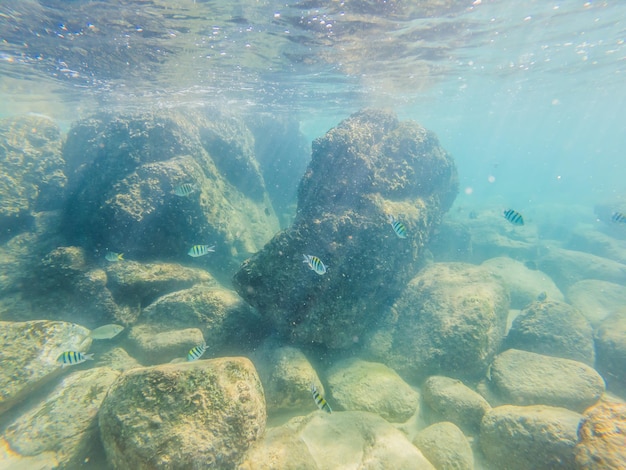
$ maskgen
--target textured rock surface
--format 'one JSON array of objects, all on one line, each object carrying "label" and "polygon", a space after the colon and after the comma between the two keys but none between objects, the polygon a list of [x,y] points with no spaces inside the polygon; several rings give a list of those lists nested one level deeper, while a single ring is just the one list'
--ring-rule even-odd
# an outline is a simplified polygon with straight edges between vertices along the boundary
[{"label": "textured rock surface", "polygon": [[[63,225],[66,235],[77,244],[93,250],[123,252],[128,259],[174,259],[207,267],[214,273],[229,276],[243,257],[258,250],[279,228],[254,156],[252,135],[240,121],[223,116],[212,116],[213,121],[198,113],[187,112],[184,116],[176,113],[153,115],[99,116],[79,121],[70,130],[64,148],[64,156],[67,162],[70,195],[65,207],[65,221]],[[191,260],[187,255],[189,247],[196,244],[216,244],[216,252],[198,260]],[[176,196],[172,190],[183,183],[195,183],[199,189],[187,197]]]},{"label": "textured rock surface", "polygon": [[60,370],[60,365],[56,362],[58,357],[62,352],[70,350],[79,350],[84,351],[91,345],[91,338],[84,339],[89,333],[88,329],[74,324],[41,320],[43,321],[13,322],[0,322],[0,382],[0,413],[5,411],[49,380]]},{"label": "textured rock surface", "polygon": [[22,116],[0,120],[0,240],[18,233],[29,226],[34,212],[56,209],[60,207],[66,184],[64,169],[65,163],[61,155],[61,133],[57,125],[51,120],[35,116]]},{"label": "textured rock surface", "polygon": [[596,366],[605,379],[610,389],[621,396],[626,399],[626,310],[622,310],[611,315],[601,322],[599,327],[596,332],[595,337],[596,354],[597,354]]},{"label": "textured rock surface", "polygon": [[403,434],[379,416],[365,412],[345,412],[329,414],[319,411],[304,417],[294,418],[284,425],[270,430],[264,438],[247,455],[240,469],[244,470],[295,469],[307,469],[330,470],[341,468],[424,470],[435,470],[417,448],[412,445]]},{"label": "textured rock surface", "polygon": [[454,424],[450,422],[442,422],[431,425],[419,432],[413,440],[414,444],[437,470],[473,470],[474,464],[473,453],[469,443],[461,430]]},{"label": "textured rock surface", "polygon": [[578,430],[579,441],[576,447],[576,469],[581,470],[612,469],[621,469],[626,468],[626,403],[603,401],[587,410]]},{"label": "textured rock surface", "polygon": [[4,437],[12,450],[22,456],[34,457],[43,454],[53,453],[56,461],[65,468],[77,468],[99,451],[100,446],[97,419],[98,410],[110,386],[120,374],[112,369],[102,367],[72,373],[66,377],[41,401],[33,405],[9,425],[4,432]]},{"label": "textured rock surface", "polygon": [[527,306],[515,319],[505,341],[505,347],[524,350],[546,355],[575,360],[593,366],[595,357],[593,337],[593,331],[590,324],[580,311],[565,303],[549,300],[542,302],[535,302]]},{"label": "textured rock surface", "polygon": [[[379,311],[416,272],[418,259],[431,231],[451,204],[457,192],[457,174],[452,160],[439,145],[435,136],[413,122],[400,123],[391,113],[370,110],[355,114],[314,142],[312,160],[299,186],[297,216],[293,225],[273,238],[262,251],[246,261],[233,278],[238,293],[272,322],[282,336],[297,343],[317,343],[332,348],[344,348],[352,345],[378,315]],[[321,277],[302,264],[303,254],[317,255],[329,268]],[[386,219],[386,214],[394,215],[406,225],[407,238],[399,239]]]},{"label": "textured rock surface", "polygon": [[587,279],[593,279],[606,281],[618,284],[626,284],[626,265],[620,263],[613,260],[578,251],[568,250],[557,248],[553,248],[539,260],[539,268],[550,276],[563,292],[566,292],[569,287],[577,282]]},{"label": "textured rock surface", "polygon": [[314,411],[317,407],[311,395],[310,387],[313,383],[324,397],[326,394],[324,388],[315,370],[303,352],[296,348],[290,347],[279,347],[268,341],[254,353],[252,358],[263,384],[268,412],[280,410],[292,410],[297,411],[301,414],[306,411]]},{"label": "textured rock surface", "polygon": [[482,266],[497,275],[502,277],[510,295],[510,300],[511,308],[516,309],[521,309],[537,299],[538,294],[545,292],[550,300],[564,301],[563,295],[556,285],[548,275],[538,270],[531,270],[522,263],[507,257],[496,257],[488,260],[482,263]]},{"label": "textured rock surface", "polygon": [[607,316],[626,305],[626,288],[624,284],[620,284],[604,281],[590,279],[577,282],[570,287],[567,291],[567,301],[580,310],[583,315],[587,318],[594,328],[598,326]]},{"label": "textured rock surface", "polygon": [[605,390],[604,380],[594,369],[582,363],[566,359],[556,358],[519,350],[511,349],[497,355],[491,367],[491,379],[489,383],[491,390],[495,392],[499,402],[504,404],[527,405],[541,404],[561,407],[581,412],[598,401]]},{"label": "textured rock surface", "polygon": [[130,370],[122,374],[105,399],[99,414],[101,436],[108,460],[114,468],[124,469],[181,468],[233,468],[251,444],[263,434],[266,420],[263,390],[253,365],[246,358],[222,358],[181,364],[173,364]]},{"label": "textured rock surface", "polygon": [[417,412],[419,403],[419,394],[414,390],[394,371],[383,364],[363,361],[358,359],[349,359],[337,363],[328,371],[327,378],[328,384],[332,394],[334,404],[338,404],[338,409],[357,411],[366,411],[377,414],[390,422],[404,422]]},{"label": "textured rock surface", "polygon": [[477,378],[485,372],[503,339],[508,311],[508,295],[500,280],[483,268],[460,263],[436,263],[426,268],[412,280],[393,306],[379,322],[382,326],[366,339],[366,348],[377,360],[389,366],[410,380],[418,380],[437,373],[460,378]]},{"label": "textured rock surface", "polygon": [[[130,330],[126,344],[131,355],[144,365],[153,365],[166,363],[176,359],[186,360],[186,356],[190,349],[203,343],[204,339],[201,331],[196,328],[191,328],[179,330],[171,328],[163,331],[153,326],[143,324],[134,326]],[[206,359],[211,357],[205,353],[202,358]]]},{"label": "textured rock surface", "polygon": [[491,407],[484,398],[459,380],[441,376],[432,376],[427,379],[422,388],[422,394],[423,402],[431,413],[426,417],[430,422],[449,421],[471,434],[475,434],[479,431],[480,423],[484,415]]},{"label": "textured rock surface", "polygon": [[569,410],[545,406],[500,406],[487,412],[481,423],[480,444],[483,453],[493,468],[510,470],[555,469],[568,470],[574,468],[574,450],[577,440],[577,429],[582,415]]}]

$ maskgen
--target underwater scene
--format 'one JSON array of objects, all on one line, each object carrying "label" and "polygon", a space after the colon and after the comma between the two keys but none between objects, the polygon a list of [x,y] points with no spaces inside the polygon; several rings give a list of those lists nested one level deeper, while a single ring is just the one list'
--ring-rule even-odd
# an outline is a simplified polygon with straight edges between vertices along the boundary
[{"label": "underwater scene", "polygon": [[84,469],[391,470],[573,470],[626,469],[626,2],[569,0],[0,0],[0,468],[4,470]]}]

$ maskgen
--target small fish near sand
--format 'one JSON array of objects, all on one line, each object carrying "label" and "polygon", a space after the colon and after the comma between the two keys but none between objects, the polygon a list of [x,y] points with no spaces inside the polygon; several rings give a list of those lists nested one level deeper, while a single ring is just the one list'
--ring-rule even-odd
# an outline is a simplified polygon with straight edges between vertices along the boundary
[{"label": "small fish near sand", "polygon": [[96,340],[112,339],[124,330],[123,326],[115,324],[108,324],[103,326],[96,328],[90,332],[88,336]]},{"label": "small fish near sand", "polygon": [[503,211],[503,215],[507,221],[508,221],[512,224],[518,226],[523,226],[524,224],[523,216],[518,212],[512,209],[508,209]]},{"label": "small fish near sand", "polygon": [[110,251],[106,253],[105,258],[108,262],[113,262],[111,263],[122,261],[124,261],[124,254]]},{"label": "small fish near sand", "polygon": [[215,245],[210,246],[208,245],[195,245],[190,248],[190,249],[187,254],[192,257],[199,257],[215,251]]},{"label": "small fish near sand", "polygon": [[194,361],[198,359],[205,353],[206,349],[206,344],[203,340],[203,343],[194,347],[188,352],[187,357],[187,361]]},{"label": "small fish near sand", "polygon": [[324,275],[327,269],[326,267],[319,257],[316,256],[303,254],[304,259],[303,262],[307,264],[309,268],[319,275]]},{"label": "small fish near sand", "polygon": [[330,414],[332,413],[332,409],[324,398],[318,391],[314,384],[311,384],[311,392],[316,404],[320,410],[326,411],[326,412]]},{"label": "small fish near sand", "polygon": [[198,190],[197,184],[193,183],[184,183],[175,187],[172,192],[175,195],[181,197],[187,197],[189,196]]},{"label": "small fish near sand", "polygon": [[81,352],[75,351],[66,351],[61,354],[57,357],[57,362],[61,364],[63,368],[67,366],[72,365],[78,364],[84,362],[88,360],[93,360],[93,354],[85,354]]},{"label": "small fish near sand", "polygon": [[406,226],[401,222],[395,219],[393,215],[389,214],[387,216],[388,221],[396,235],[400,238],[402,239],[406,238],[407,234]]},{"label": "small fish near sand", "polygon": [[614,223],[621,224],[626,224],[626,214],[617,211],[612,213],[611,219]]}]

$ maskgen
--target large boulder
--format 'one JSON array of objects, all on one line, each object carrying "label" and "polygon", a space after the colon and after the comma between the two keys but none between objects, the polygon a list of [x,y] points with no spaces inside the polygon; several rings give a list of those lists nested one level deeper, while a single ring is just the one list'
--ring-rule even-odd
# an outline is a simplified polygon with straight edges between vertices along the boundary
[{"label": "large boulder", "polygon": [[603,376],[612,391],[626,398],[626,309],[622,309],[604,319],[595,333],[596,359],[596,367]]},{"label": "large boulder", "polygon": [[244,358],[221,358],[135,369],[124,372],[111,389],[104,401],[99,414],[100,432],[108,460],[113,467],[118,469],[187,468],[234,468],[244,453],[264,432],[266,416],[262,386],[251,362]]},{"label": "large boulder", "polygon": [[616,469],[626,469],[626,404],[622,402],[608,401],[603,400],[586,411],[578,429],[579,440],[576,449],[576,470]]},{"label": "large boulder", "polygon": [[[207,267],[215,274],[229,276],[239,260],[256,251],[278,230],[278,225],[254,156],[252,135],[240,121],[224,116],[215,116],[210,120],[198,113],[142,115],[99,116],[79,121],[70,129],[64,148],[64,156],[68,164],[69,198],[65,206],[65,220],[63,227],[68,238],[77,244],[101,253],[108,250],[125,253],[127,258],[143,260],[162,259],[183,260]],[[197,244],[216,245],[216,252],[194,261],[186,255],[190,247]],[[194,184],[195,191],[185,197],[174,194],[175,189],[184,183]]]},{"label": "large boulder", "polygon": [[427,379],[422,388],[422,395],[423,401],[426,406],[423,413],[428,422],[449,421],[470,434],[477,434],[484,414],[492,408],[482,396],[459,380],[441,376],[432,376]]},{"label": "large boulder", "polygon": [[[311,162],[300,183],[297,216],[292,226],[275,236],[262,250],[244,263],[234,277],[234,286],[239,294],[269,320],[283,337],[300,344],[320,344],[330,348],[345,348],[354,344],[372,322],[378,318],[380,309],[394,298],[405,283],[415,275],[418,261],[431,231],[454,200],[457,190],[457,173],[452,159],[440,146],[435,136],[414,122],[399,122],[392,113],[369,110],[355,114],[314,142]],[[322,276],[312,271],[302,262],[304,254],[318,256],[329,269]],[[387,220],[390,214],[406,226],[406,238],[399,238]]]},{"label": "large boulder", "polygon": [[574,306],[587,318],[594,328],[598,327],[603,320],[612,313],[626,305],[626,287],[622,284],[592,279],[587,279],[574,283],[567,291],[567,301]]},{"label": "large boulder", "polygon": [[420,431],[413,440],[414,444],[435,467],[438,470],[474,470],[474,456],[470,445],[467,439],[461,430],[454,424],[450,422],[441,422],[432,425]]},{"label": "large boulder", "polygon": [[505,333],[508,310],[508,294],[500,279],[483,268],[460,263],[436,263],[426,268],[410,282],[396,302],[379,321],[380,327],[366,338],[366,350],[379,361],[391,367],[409,380],[418,380],[437,373],[453,377],[474,379],[482,376],[499,348]]},{"label": "large boulder", "polygon": [[328,372],[327,380],[333,397],[333,403],[338,405],[339,409],[359,411],[367,411],[377,414],[390,422],[405,422],[417,412],[419,403],[419,394],[413,389],[394,371],[383,364],[364,361],[354,358],[341,361],[335,364]]},{"label": "large boulder", "polygon": [[398,430],[382,418],[374,414],[361,411],[352,411],[329,414],[319,411],[303,417],[294,418],[284,425],[270,430],[259,443],[252,448],[239,468],[243,470],[291,469],[296,470],[332,470],[340,468],[430,470],[435,469],[415,446]]},{"label": "large boulder", "polygon": [[506,257],[492,258],[482,263],[482,266],[502,278],[509,291],[511,302],[511,308],[516,309],[522,309],[535,300],[539,294],[545,293],[548,299],[560,301],[564,301],[564,296],[549,276],[541,271],[530,269],[522,262]]},{"label": "large boulder", "polygon": [[33,404],[7,427],[4,432],[4,438],[14,452],[23,457],[33,457],[52,453],[59,466],[66,468],[78,468],[101,450],[97,422],[97,413],[111,384],[115,381],[120,373],[106,367],[100,367],[92,369],[74,372],[66,377],[48,394],[40,401]]},{"label": "large boulder", "polygon": [[505,342],[506,347],[524,350],[546,355],[575,360],[593,366],[595,357],[592,327],[580,311],[568,304],[556,301],[547,300],[542,302],[535,302],[527,306],[514,320]]},{"label": "large boulder", "polygon": [[36,116],[22,116],[0,120],[0,242],[27,229],[31,225],[34,212],[60,208],[66,185],[66,177],[64,173],[65,163],[61,154],[61,133],[59,127],[52,121],[44,117]]},{"label": "large boulder", "polygon": [[583,363],[567,359],[557,358],[520,350],[510,349],[496,356],[490,370],[490,380],[488,384],[491,391],[495,393],[494,401],[498,404],[531,405],[540,404],[561,407],[581,412],[598,401],[606,389],[603,379],[594,369]]},{"label": "large boulder", "polygon": [[574,468],[574,448],[577,442],[577,429],[582,416],[570,410],[546,406],[507,406],[496,407],[486,413],[481,424],[480,447],[487,460],[494,468],[512,470],[556,469],[569,470]]},{"label": "large boulder", "polygon": [[0,349],[2,353],[2,367],[0,367],[0,413],[4,412],[60,373],[60,365],[57,361],[58,356],[65,351],[75,350],[84,352],[90,347],[91,340],[88,336],[89,330],[74,323],[43,321],[11,322],[0,322]]}]

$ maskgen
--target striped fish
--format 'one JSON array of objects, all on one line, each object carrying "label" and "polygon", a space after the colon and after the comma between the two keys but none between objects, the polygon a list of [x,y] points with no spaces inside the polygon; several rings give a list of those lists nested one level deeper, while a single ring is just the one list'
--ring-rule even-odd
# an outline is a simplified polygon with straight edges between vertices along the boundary
[{"label": "striped fish", "polygon": [[203,340],[203,343],[194,347],[188,352],[187,356],[187,360],[190,361],[194,361],[198,359],[205,353],[206,349],[206,344]]},{"label": "striped fish", "polygon": [[512,209],[508,209],[503,211],[503,215],[507,221],[509,221],[511,224],[520,226],[524,225],[524,221],[522,215],[518,212]]},{"label": "striped fish", "polygon": [[406,238],[407,234],[407,232],[406,228],[404,224],[396,220],[393,215],[389,214],[388,215],[388,221],[392,227],[397,236],[402,239]]},{"label": "striped fish", "polygon": [[325,274],[327,269],[321,259],[316,256],[309,255],[303,254],[304,259],[303,262],[308,264],[309,268],[319,275]]},{"label": "striped fish", "polygon": [[82,352],[74,351],[66,351],[57,357],[57,362],[61,364],[63,368],[69,365],[79,364],[88,360],[93,360],[93,354],[83,354]]},{"label": "striped fish", "polygon": [[195,245],[190,248],[190,249],[187,254],[192,257],[198,257],[203,256],[209,253],[210,252],[214,252],[215,245],[211,246],[207,245]]},{"label": "striped fish", "polygon": [[311,392],[316,404],[320,410],[326,411],[328,414],[332,413],[332,409],[324,398],[318,391],[314,384],[311,384]]},{"label": "striped fish", "polygon": [[614,212],[611,217],[611,220],[616,223],[626,224],[626,216],[624,213],[618,212]]},{"label": "striped fish", "polygon": [[123,253],[110,252],[106,252],[105,259],[110,262],[115,262],[122,261],[124,260]]},{"label": "striped fish", "polygon": [[180,185],[176,187],[175,187],[172,193],[180,197],[186,197],[195,192],[198,188],[196,184],[194,183],[184,183]]}]

